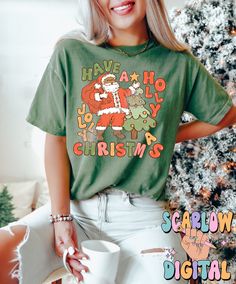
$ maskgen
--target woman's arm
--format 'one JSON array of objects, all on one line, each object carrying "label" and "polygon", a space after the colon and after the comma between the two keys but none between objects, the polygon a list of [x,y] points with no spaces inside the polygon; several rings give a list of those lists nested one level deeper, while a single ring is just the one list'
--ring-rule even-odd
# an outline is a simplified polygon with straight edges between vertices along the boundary
[{"label": "woman's arm", "polygon": [[[66,136],[56,136],[47,133],[45,143],[45,167],[49,188],[51,203],[51,212],[53,215],[58,214],[66,214],[70,213],[70,164],[66,147]],[[81,264],[80,260],[83,256],[87,257],[84,253],[80,252],[78,246],[78,238],[75,223],[70,221],[62,221],[53,223],[55,238],[55,251],[58,256],[62,257],[65,250],[72,246],[77,251],[72,255],[68,255],[67,262],[72,272],[79,280],[83,280],[83,276],[81,273],[82,269],[88,272],[88,267]]]},{"label": "woman's arm", "polygon": [[236,106],[232,106],[231,108],[222,120],[216,125],[214,125],[197,120],[187,123],[180,125],[176,137],[176,143],[178,143],[186,140],[195,139],[202,137],[204,137],[212,134],[224,128],[234,124],[236,123]]},{"label": "woman's arm", "polygon": [[66,214],[70,213],[70,178],[70,164],[67,152],[66,145],[66,136],[57,136],[47,133],[45,143],[45,169],[48,183],[51,202],[51,212],[53,215],[58,214]]}]

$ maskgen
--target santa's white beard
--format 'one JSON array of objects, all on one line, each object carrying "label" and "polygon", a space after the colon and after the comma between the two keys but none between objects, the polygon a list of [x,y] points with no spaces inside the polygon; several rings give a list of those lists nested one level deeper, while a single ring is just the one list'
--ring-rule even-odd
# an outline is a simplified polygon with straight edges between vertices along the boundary
[{"label": "santa's white beard", "polygon": [[103,88],[105,92],[109,92],[113,93],[117,91],[119,88],[119,84],[118,83],[114,83],[111,85],[106,85],[108,86],[104,85]]}]

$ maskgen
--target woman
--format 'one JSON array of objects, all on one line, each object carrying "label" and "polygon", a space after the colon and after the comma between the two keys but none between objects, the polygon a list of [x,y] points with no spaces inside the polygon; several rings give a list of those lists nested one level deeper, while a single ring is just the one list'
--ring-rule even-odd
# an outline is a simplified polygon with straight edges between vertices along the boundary
[{"label": "woman", "polygon": [[[58,42],[40,83],[27,118],[28,122],[47,132],[45,144],[45,166],[51,202],[23,218],[1,229],[1,266],[0,283],[14,283],[29,284],[40,284],[54,270],[63,265],[62,259],[63,251],[71,246],[77,250],[74,254],[68,255],[67,262],[73,274],[79,281],[83,279],[83,269],[87,272],[87,267],[81,264],[80,259],[84,256],[79,247],[82,240],[89,239],[102,239],[116,242],[121,248],[121,260],[117,278],[117,284],[144,283],[148,278],[148,283],[177,283],[176,279],[165,280],[163,274],[163,261],[167,258],[157,251],[154,258],[146,251],[140,259],[142,249],[161,249],[174,248],[178,259],[182,261],[186,260],[186,255],[180,244],[180,236],[174,233],[164,234],[161,229],[162,213],[167,207],[168,198],[165,194],[165,184],[175,143],[210,135],[236,122],[236,108],[225,91],[210,75],[203,66],[191,53],[186,46],[176,40],[169,25],[165,8],[162,0],[139,0],[129,1],[107,0],[83,0],[79,2],[80,12],[78,31],[67,36]],[[197,117],[196,121],[179,126],[180,118],[183,111],[189,111]],[[69,220],[55,220],[51,225],[47,219],[50,214],[54,215],[61,214],[67,215]],[[17,254],[16,260],[19,267],[12,261],[14,249]],[[74,219],[71,223],[70,212]],[[180,283],[187,283],[181,278]]]}]

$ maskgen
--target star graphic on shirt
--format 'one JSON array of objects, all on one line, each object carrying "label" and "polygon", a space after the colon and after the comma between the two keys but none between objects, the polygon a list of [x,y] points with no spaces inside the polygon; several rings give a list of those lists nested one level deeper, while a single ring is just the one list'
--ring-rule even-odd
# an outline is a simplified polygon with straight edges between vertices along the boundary
[{"label": "star graphic on shirt", "polygon": [[134,73],[130,75],[131,79],[131,81],[138,81],[138,76],[139,76],[136,72],[132,72]]}]

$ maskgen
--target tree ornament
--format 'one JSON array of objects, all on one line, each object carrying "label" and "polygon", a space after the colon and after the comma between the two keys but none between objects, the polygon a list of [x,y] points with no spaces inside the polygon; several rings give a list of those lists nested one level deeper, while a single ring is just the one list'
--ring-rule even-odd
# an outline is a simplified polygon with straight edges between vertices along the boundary
[{"label": "tree ornament", "polygon": [[203,199],[209,201],[209,199],[211,195],[211,191],[207,188],[202,187],[199,192]]},{"label": "tree ornament", "polygon": [[236,36],[236,28],[234,26],[234,28],[230,30],[230,35],[232,36]]}]

